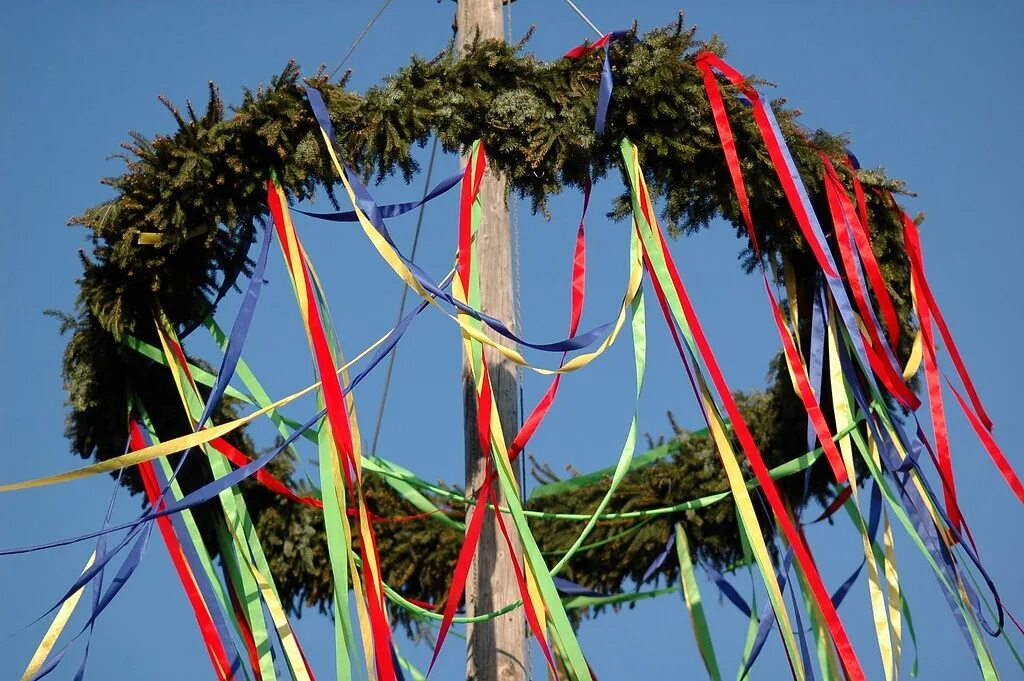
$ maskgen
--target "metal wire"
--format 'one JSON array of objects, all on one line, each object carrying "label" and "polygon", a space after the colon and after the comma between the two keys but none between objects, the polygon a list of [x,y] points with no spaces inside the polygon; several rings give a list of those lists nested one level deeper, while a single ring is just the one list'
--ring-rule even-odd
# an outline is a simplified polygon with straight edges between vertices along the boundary
[{"label": "metal wire", "polygon": [[603,37],[604,33],[600,30],[572,0],[565,0],[568,5],[587,23],[589,27],[595,31],[599,37]]},{"label": "metal wire", "polygon": [[[398,348],[396,345],[389,354],[382,395],[378,409],[370,452],[375,455],[377,454],[377,446],[395,360]],[[423,193],[423,199],[425,199],[430,189],[431,179],[438,148],[438,139],[435,134],[425,179]],[[417,221],[410,256],[410,261],[415,259],[426,206],[425,202],[419,208]],[[407,296],[409,288],[403,284],[396,324],[400,322],[404,315]]]},{"label": "metal wire", "polygon": [[337,72],[341,69],[384,11],[393,0],[384,0],[376,12],[357,36],[329,77],[332,81]]}]

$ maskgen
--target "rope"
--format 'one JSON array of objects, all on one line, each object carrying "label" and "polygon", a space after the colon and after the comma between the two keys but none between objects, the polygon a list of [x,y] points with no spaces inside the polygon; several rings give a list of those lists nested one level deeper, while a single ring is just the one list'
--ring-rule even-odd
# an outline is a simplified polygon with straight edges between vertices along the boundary
[{"label": "rope", "polygon": [[374,24],[391,2],[393,0],[384,0],[376,12],[357,36],[339,63],[330,74],[329,80],[332,80],[337,73],[347,61],[357,47],[370,30]]}]

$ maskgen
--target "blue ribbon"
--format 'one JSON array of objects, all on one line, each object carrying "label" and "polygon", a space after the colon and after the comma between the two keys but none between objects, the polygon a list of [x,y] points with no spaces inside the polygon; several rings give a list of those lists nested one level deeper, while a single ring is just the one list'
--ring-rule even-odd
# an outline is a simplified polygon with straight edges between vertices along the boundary
[{"label": "blue ribbon", "polygon": [[[774,623],[774,616],[769,616],[772,611],[772,607],[769,601],[762,611],[759,621],[759,625],[751,651],[741,675],[741,679],[745,678],[763,648]],[[776,576],[780,589],[784,593],[791,563],[793,556],[793,552],[791,548],[785,555],[782,564],[776,571]]]},{"label": "blue ribbon", "polygon": [[[423,270],[401,253],[388,231],[379,207],[354,171],[345,164],[344,170],[353,190],[356,202],[380,235],[392,247],[420,285],[428,292],[466,314],[486,324],[497,333],[519,345],[546,352],[567,352],[587,347],[605,335],[614,323],[609,322],[582,334],[578,334],[570,338],[551,343],[533,343],[519,337],[508,328],[504,322],[479,311],[459,301],[439,288]],[[313,88],[306,86],[306,92],[312,111],[331,143],[335,143],[333,130],[325,104],[319,92]]]},{"label": "blue ribbon", "polygon": [[[33,681],[43,678],[57,667],[69,650],[71,646],[78,638],[91,629],[92,625],[134,573],[145,554],[153,525],[148,523],[141,531],[133,547],[119,569],[110,585],[96,604],[89,618],[80,631],[59,650],[53,654],[32,678]],[[75,586],[72,592],[77,591],[80,586]]]},{"label": "blue ribbon", "polygon": [[732,602],[734,606],[748,618],[752,615],[752,610],[750,606],[746,601],[731,584],[724,577],[720,572],[709,563],[701,564],[709,576],[718,588],[722,595]]},{"label": "blue ribbon", "polygon": [[588,588],[565,578],[556,575],[552,577],[555,587],[559,593],[572,596],[586,596],[595,597],[606,596],[607,594]]},{"label": "blue ribbon", "polygon": [[239,307],[211,393],[207,399],[206,406],[196,426],[197,432],[204,426],[219,403],[235,372],[251,323],[264,281],[269,249],[272,239],[272,230],[266,229],[260,252],[247,289]]},{"label": "blue ribbon", "polygon": [[610,48],[612,42],[626,35],[629,31],[616,31],[608,35],[608,39],[603,48],[603,62],[596,109],[594,131],[599,135],[604,133],[607,114],[614,85],[612,75],[610,63]]},{"label": "blue ribbon", "polygon": [[[89,653],[94,626],[90,625],[82,659],[74,677],[74,681],[83,681]],[[114,505],[123,475],[123,468],[118,472],[102,526],[103,528],[109,526]],[[103,573],[101,570],[92,586],[92,612],[96,613],[101,595],[103,580]],[[102,535],[98,538],[94,551],[97,556],[102,555],[106,549],[106,536]]]},{"label": "blue ribbon", "polygon": [[[386,205],[379,208],[380,213],[383,218],[390,218],[399,216],[409,212],[442,195],[461,182],[464,172],[458,172],[439,183],[419,201]],[[319,213],[295,209],[298,212],[311,217],[323,220],[337,222],[358,222],[357,212],[349,211],[326,213]]]},{"label": "blue ribbon", "polygon": [[793,609],[802,661],[806,676],[809,681],[816,681],[808,647],[806,634],[803,624],[799,606],[796,596],[796,589],[790,589],[790,596]]},{"label": "blue ribbon", "polygon": [[[810,384],[816,396],[821,394],[825,342],[827,323],[825,292],[819,275],[812,302],[811,339],[809,354],[809,374]],[[816,430],[808,415],[807,432],[808,451],[814,450],[817,439]],[[790,303],[795,304],[796,300]],[[798,329],[794,332],[799,333]]]},{"label": "blue ribbon", "polygon": [[648,567],[639,583],[635,586],[638,593],[643,584],[647,583],[656,572],[665,562],[675,543],[675,532],[670,530],[669,535],[664,548]]}]

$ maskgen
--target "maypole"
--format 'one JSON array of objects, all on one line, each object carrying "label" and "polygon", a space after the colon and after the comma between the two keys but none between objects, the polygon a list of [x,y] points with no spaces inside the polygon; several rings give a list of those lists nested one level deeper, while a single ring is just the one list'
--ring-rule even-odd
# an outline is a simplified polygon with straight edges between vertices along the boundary
[{"label": "maypole", "polygon": [[[483,207],[477,239],[477,253],[480,269],[480,310],[498,319],[513,320],[515,310],[509,217],[506,205],[506,182],[500,173],[487,169],[478,192]],[[467,625],[466,679],[477,681],[529,679],[526,649],[526,623],[523,608],[518,608],[495,619]],[[521,549],[511,521],[506,522],[512,533],[511,548],[505,540],[494,517],[485,520],[466,586],[465,600],[467,616],[492,611],[520,599],[512,561],[521,561]],[[504,40],[503,0],[457,0],[457,51],[461,57],[476,40]],[[466,489],[469,494],[480,488],[486,477],[486,459],[479,443],[475,386],[468,357],[463,356],[465,464]],[[490,348],[484,348],[496,405],[508,445],[518,428],[517,377],[511,362]],[[467,512],[467,528],[473,513],[485,510],[473,505]],[[502,491],[494,485],[499,507],[505,505]],[[506,342],[487,328],[488,334],[500,342]]]},{"label": "maypole", "polygon": [[[983,564],[955,488],[939,360],[943,348],[957,371],[949,389],[1013,495],[1024,504],[1024,485],[993,437],[992,426],[926,277],[917,224],[894,200],[903,185],[861,168],[843,138],[807,130],[724,60],[720,41],[697,41],[681,23],[638,36],[635,29],[602,34],[571,0],[566,2],[601,36],[546,64],[504,42],[503,0],[457,0],[457,58],[419,59],[360,96],[332,78],[391,1],[384,0],[337,68],[302,79],[296,64],[246,98],[229,119],[214,85],[205,115],[170,106],[178,132],[126,144],[128,172],[107,181],[119,195],[73,220],[93,231],[75,314],[59,314],[73,332],[64,363],[74,450],[96,464],[0,485],[0,495],[118,471],[119,484],[141,485],[149,501],[135,520],[112,525],[111,504],[101,530],[27,546],[0,547],[0,558],[97,540],[85,569],[43,617],[56,613],[22,677],[37,681],[55,668],[139,568],[154,526],[160,528],[218,679],[275,681],[285,668],[299,681],[314,675],[287,615],[306,606],[334,607],[337,679],[424,679],[398,649],[392,628],[435,636],[428,676],[453,624],[467,624],[467,679],[528,679],[528,636],[535,636],[553,678],[595,679],[574,630],[582,619],[603,609],[681,591],[709,677],[722,676],[694,571],[700,569],[749,624],[739,677],[744,677],[777,627],[794,680],[851,681],[897,677],[914,633],[891,530],[900,527],[926,560],[983,679],[999,679],[985,635],[1002,638],[1022,670],[1024,661],[1010,637],[1021,631]],[[586,283],[586,239],[582,217],[573,254],[568,337],[546,344],[518,336],[518,231],[510,231],[509,189],[543,211],[545,198],[567,187],[582,187],[585,216],[592,184],[618,168],[623,170],[631,225],[625,290],[613,321],[578,333]],[[419,313],[432,307],[462,329],[466,489],[432,483],[392,461],[362,447],[353,391],[393,350]],[[746,236],[748,268],[759,271],[781,344],[764,395],[734,392],[691,299],[661,223],[696,231],[718,215]],[[637,392],[616,465],[564,480],[543,466],[528,501],[515,460],[550,407],[562,376],[586,366],[612,346],[622,331],[631,336]],[[356,224],[388,267],[421,301],[373,344],[345,361],[313,259],[302,245],[307,219]],[[241,357],[276,240],[279,244],[319,381],[274,401]],[[706,429],[687,433],[672,421],[677,438],[637,454],[638,412],[648,360],[648,309],[664,317],[682,368],[675,380],[692,390]],[[398,248],[387,224],[461,184],[455,269],[438,281]],[[410,151],[433,136],[435,149],[463,153],[464,170],[429,189],[433,152],[420,201],[379,205],[366,184],[400,170],[408,181],[418,167]],[[813,553],[805,527],[830,518],[845,508],[861,541],[853,572],[839,587]],[[838,609],[860,575],[865,574],[879,659],[857,650]],[[223,356],[214,374],[182,344],[204,319]],[[353,211],[314,213],[291,207],[340,182]],[[228,335],[214,321],[216,306],[244,274],[250,280]],[[517,376],[524,368],[553,379],[537,406],[525,413]],[[294,445],[303,437],[319,449],[320,488],[302,481]],[[90,619],[60,648],[54,648],[90,581],[94,587]],[[281,434],[274,447],[260,453],[244,429],[266,415]],[[724,574],[748,566],[754,577],[749,602]],[[519,346],[562,357],[533,364],[517,352]],[[926,397],[935,445],[918,417]],[[313,393],[321,410],[310,416],[298,401]],[[814,521],[802,511],[818,501],[826,508]],[[247,267],[252,243],[259,239],[259,256]],[[914,393],[921,372],[928,392]],[[374,303],[353,287],[358,303]]]}]

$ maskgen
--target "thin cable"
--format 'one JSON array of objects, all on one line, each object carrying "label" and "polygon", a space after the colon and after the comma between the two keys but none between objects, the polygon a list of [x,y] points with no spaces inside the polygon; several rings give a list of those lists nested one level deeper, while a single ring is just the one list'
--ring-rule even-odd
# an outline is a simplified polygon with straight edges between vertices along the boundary
[{"label": "thin cable", "polygon": [[[389,355],[382,394],[376,418],[376,422],[370,451],[373,455],[377,455],[377,446],[386,402],[396,354],[398,349],[397,345]],[[438,147],[438,138],[435,134],[424,184],[423,199],[425,200],[430,188],[431,179]],[[413,243],[411,249],[410,260],[415,260],[426,204],[422,203],[419,208]],[[396,324],[403,319],[409,287],[403,285]]]},{"label": "thin cable", "polygon": [[507,43],[513,43],[512,28],[512,4],[514,0],[506,0],[503,5],[507,8],[507,16],[505,22],[506,34],[505,39]]},{"label": "thin cable", "polygon": [[[514,320],[517,335],[523,336],[523,314],[521,300],[521,256],[519,214],[519,199],[512,191],[510,195],[510,216],[512,237],[513,283],[515,300],[514,301]],[[522,371],[522,367],[517,364],[517,371]],[[519,418],[522,422],[522,413]]]},{"label": "thin cable", "polygon": [[[523,336],[523,321],[521,283],[521,255],[519,217],[519,197],[511,194],[510,214],[512,227],[513,284],[514,288],[514,321],[518,335]],[[518,404],[519,429],[522,429],[525,418],[525,411],[523,381],[524,374],[523,367],[516,365],[516,375],[519,406]],[[521,501],[525,503],[526,497],[526,457],[520,457],[520,487]]]},{"label": "thin cable", "polygon": [[[511,201],[510,214],[512,225],[513,249],[514,318],[517,333],[522,335],[523,318],[521,300],[521,257],[519,223],[519,197],[510,192],[509,197]],[[520,431],[523,427],[525,416],[524,392],[523,387],[523,368],[516,365],[516,381],[518,396],[518,427]],[[507,14],[505,22],[506,32],[506,41],[510,44],[513,40],[512,13],[512,4],[514,0],[508,0],[505,4]],[[526,457],[520,457],[520,490],[521,502],[525,503],[527,478],[526,471]]]},{"label": "thin cable", "polygon": [[605,35],[586,15],[572,0],[565,0],[568,5],[596,32],[599,37],[603,37]]},{"label": "thin cable", "polygon": [[347,61],[357,47],[370,30],[376,21],[391,2],[393,0],[384,0],[381,5],[373,16],[358,35],[341,60],[329,76],[329,80],[332,80],[337,73]]},{"label": "thin cable", "polygon": [[[513,224],[514,246],[514,268],[513,272],[515,303],[515,321],[517,333],[522,334],[522,317],[520,279],[519,207],[519,199],[510,193]],[[523,368],[516,365],[516,383],[518,395],[518,430],[522,429],[524,422],[524,409]],[[526,464],[526,456],[520,456],[520,477],[519,481],[520,503],[525,505],[527,477]],[[505,23],[506,30],[506,42],[513,43],[512,12],[512,4],[515,0],[507,0],[505,4],[507,15]],[[532,669],[532,646],[526,645],[524,665],[526,669]],[[523,622],[524,628],[524,637],[528,639],[531,634],[531,630],[528,622]]]}]

